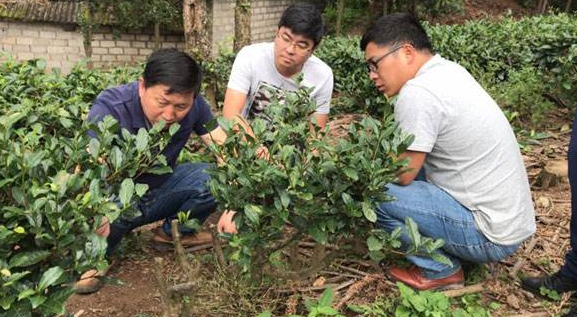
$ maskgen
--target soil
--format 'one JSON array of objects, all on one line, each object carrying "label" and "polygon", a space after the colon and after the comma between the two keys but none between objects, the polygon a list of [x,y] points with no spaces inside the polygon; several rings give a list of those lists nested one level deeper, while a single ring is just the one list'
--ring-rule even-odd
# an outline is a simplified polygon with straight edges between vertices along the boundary
[{"label": "soil", "polygon": [[[530,253],[525,251],[532,241],[527,241],[515,255],[503,261],[487,267],[480,278],[476,272],[468,272],[468,284],[475,284],[485,280],[481,294],[485,300],[501,303],[500,307],[493,315],[504,316],[542,312],[541,316],[552,316],[561,312],[562,307],[568,305],[568,298],[564,297],[561,301],[546,303],[519,288],[518,281],[509,277],[509,273],[518,262],[522,261],[521,274],[535,275],[555,272],[564,262],[564,255],[569,246],[570,197],[568,184],[564,183],[554,188],[542,189],[535,184],[537,176],[548,160],[565,160],[571,131],[566,128],[571,124],[569,110],[561,109],[559,113],[549,119],[548,131],[549,137],[541,140],[524,140],[532,144],[530,149],[523,153],[532,189],[533,198],[536,203],[537,225],[536,242]],[[161,316],[163,312],[161,296],[151,270],[155,268],[154,257],[161,257],[166,264],[161,270],[168,280],[177,280],[179,274],[174,253],[155,250],[149,243],[149,227],[136,234],[135,243],[126,250],[124,258],[110,271],[109,278],[122,281],[124,285],[106,284],[99,292],[89,295],[75,295],[68,301],[67,310],[76,317],[132,317]],[[284,298],[286,312],[293,312],[301,302],[300,295],[317,296],[319,287],[330,281],[342,287],[334,302],[343,304],[372,302],[376,295],[396,292],[396,288],[383,274],[386,265],[378,268],[366,261],[340,260],[308,285],[300,285],[295,293]],[[530,10],[521,7],[513,0],[490,1],[482,0],[466,0],[465,13],[448,18],[440,23],[456,23],[475,18],[498,17],[510,10],[514,16],[531,14]],[[212,255],[212,249],[195,252],[195,256]],[[207,311],[205,315],[220,316],[217,312]],[[216,299],[219,294],[212,294]]]}]

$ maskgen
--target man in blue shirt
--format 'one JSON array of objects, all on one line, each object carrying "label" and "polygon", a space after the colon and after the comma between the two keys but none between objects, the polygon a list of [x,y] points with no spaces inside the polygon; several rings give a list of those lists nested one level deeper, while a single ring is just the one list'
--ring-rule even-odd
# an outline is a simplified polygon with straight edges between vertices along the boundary
[{"label": "man in blue shirt", "polygon": [[[160,121],[165,121],[167,129],[171,124],[178,123],[181,127],[162,151],[172,169],[172,173],[161,175],[145,174],[136,179],[137,183],[149,184],[149,189],[135,207],[141,212],[137,217],[123,215],[110,224],[105,220],[96,232],[107,238],[108,245],[107,254],[112,252],[125,234],[138,227],[160,220],[165,219],[163,226],[155,230],[153,239],[157,242],[172,243],[170,221],[180,211],[190,211],[190,217],[197,219],[202,223],[216,208],[216,203],[205,185],[208,179],[205,169],[210,165],[203,163],[192,163],[176,164],[178,156],[193,131],[206,143],[210,142],[209,134],[204,125],[213,118],[209,105],[199,93],[202,77],[201,71],[197,63],[188,55],[173,49],[155,51],[149,58],[142,76],[137,82],[107,89],[100,94],[94,102],[88,116],[88,121],[97,122],[110,115],[118,122],[119,126],[134,134],[141,128],[149,129]],[[103,273],[92,270],[83,274],[76,286],[77,293],[89,293],[99,290],[101,283],[97,277]],[[187,231],[181,228],[183,245],[193,245],[211,242],[211,234],[204,232]]]}]

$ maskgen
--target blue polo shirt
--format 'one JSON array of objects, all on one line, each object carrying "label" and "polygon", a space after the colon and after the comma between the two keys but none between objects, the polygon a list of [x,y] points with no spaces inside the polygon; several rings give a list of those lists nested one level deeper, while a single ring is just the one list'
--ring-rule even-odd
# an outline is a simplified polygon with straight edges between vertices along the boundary
[{"label": "blue polo shirt", "polygon": [[[139,94],[138,93],[138,81],[120,86],[109,88],[100,93],[94,102],[88,115],[88,120],[94,122],[102,120],[105,116],[110,115],[116,119],[121,127],[127,129],[131,134],[136,134],[140,128],[144,128],[148,130],[150,125],[147,121],[143,112]],[[178,157],[193,131],[198,135],[206,135],[208,132],[204,125],[214,118],[209,106],[204,98],[199,94],[195,99],[192,107],[186,116],[179,122],[180,126],[179,130],[172,138],[167,146],[162,152],[165,156],[169,165],[174,168]],[[145,174],[135,180],[139,183],[144,183],[149,185],[150,189],[159,188],[170,176],[170,174],[157,175],[149,174]]]}]

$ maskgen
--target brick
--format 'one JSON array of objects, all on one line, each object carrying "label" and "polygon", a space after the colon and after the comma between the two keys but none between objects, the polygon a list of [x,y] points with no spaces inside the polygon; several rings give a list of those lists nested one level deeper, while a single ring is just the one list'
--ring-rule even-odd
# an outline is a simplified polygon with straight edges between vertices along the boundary
[{"label": "brick", "polygon": [[39,37],[39,31],[35,30],[22,30],[22,35],[26,37]]},{"label": "brick", "polygon": [[94,47],[93,50],[93,54],[106,55],[109,53],[107,48]]},{"label": "brick", "polygon": [[124,48],[124,54],[129,55],[138,55],[138,49],[134,48]]},{"label": "brick", "polygon": [[165,43],[161,43],[161,47],[164,48],[175,48],[177,47],[176,43],[172,42],[163,42]]},{"label": "brick", "polygon": [[47,31],[40,31],[40,37],[46,39],[54,39],[56,38],[56,34],[55,32]]},{"label": "brick", "polygon": [[146,46],[146,42],[137,41],[133,41],[132,43],[131,41],[131,47],[136,48],[145,48]]},{"label": "brick", "polygon": [[31,52],[36,53],[47,53],[47,47],[42,45],[32,45],[31,48]]},{"label": "brick", "polygon": [[91,58],[92,61],[101,61],[101,56],[99,55],[93,55]]},{"label": "brick", "polygon": [[118,61],[125,62],[131,62],[131,56],[129,55],[118,55],[117,58]]},{"label": "brick", "polygon": [[16,44],[16,37],[13,37],[12,36],[8,37],[0,38],[0,43],[7,44],[7,45],[11,45]]},{"label": "brick", "polygon": [[75,34],[71,32],[61,31],[56,33],[56,38],[59,39],[64,40],[68,40],[73,38]]},{"label": "brick", "polygon": [[16,53],[16,58],[19,60],[29,60],[34,58],[34,54],[29,52],[18,52],[20,53]]},{"label": "brick", "polygon": [[140,41],[144,41],[146,42],[150,41],[151,37],[148,35],[138,35],[137,34],[136,39]]},{"label": "brick", "polygon": [[78,62],[84,58],[84,57],[77,54],[70,54],[67,56],[67,60],[73,62]]},{"label": "brick", "polygon": [[135,35],[133,34],[121,34],[120,36],[120,40],[125,41],[131,41],[135,39]]},{"label": "brick", "polygon": [[81,49],[78,47],[72,47],[68,46],[70,47],[64,47],[64,52],[66,53],[70,53],[68,54],[72,53],[77,54],[81,52]]},{"label": "brick", "polygon": [[116,56],[114,55],[103,55],[101,59],[101,60],[105,62],[116,61]]},{"label": "brick", "polygon": [[104,38],[104,34],[98,33],[97,34],[93,34],[93,40],[103,40]]},{"label": "brick", "polygon": [[84,46],[83,40],[80,36],[79,38],[73,39],[68,40],[67,42],[67,46],[74,47],[83,48]]},{"label": "brick", "polygon": [[49,60],[48,59],[47,64],[46,68],[49,69],[56,67],[56,68],[60,68],[62,64],[61,62],[52,60]]},{"label": "brick", "polygon": [[152,49],[144,48],[140,49],[139,50],[139,55],[143,55],[146,56],[150,55],[153,51]]},{"label": "brick", "polygon": [[51,40],[51,42],[50,46],[59,46],[63,47],[68,46],[68,40],[59,39],[58,39]]},{"label": "brick", "polygon": [[111,54],[120,55],[118,54],[123,54],[124,52],[122,48],[118,48],[114,47],[115,48],[109,48],[109,53]]},{"label": "brick", "polygon": [[11,27],[7,29],[5,33],[6,33],[7,36],[21,36],[22,34],[22,30],[19,28],[15,27]]},{"label": "brick", "polygon": [[114,35],[109,33],[105,33],[104,35],[104,39],[108,40],[112,40],[114,39]]},{"label": "brick", "polygon": [[12,48],[13,52],[18,53],[22,52],[22,53],[26,52],[30,52],[30,46],[28,45],[13,45]]},{"label": "brick", "polygon": [[62,61],[66,61],[67,59],[67,55],[63,53],[62,54],[56,53],[49,53],[47,59],[49,60]]},{"label": "brick", "polygon": [[130,47],[130,41],[116,40],[118,41],[115,41],[117,47]]},{"label": "brick", "polygon": [[49,46],[47,49],[48,53],[53,54],[61,54],[65,53],[65,48],[60,46]]},{"label": "brick", "polygon": [[137,55],[131,55],[131,58],[132,62],[140,62],[146,60],[146,57],[145,56]]},{"label": "brick", "polygon": [[100,41],[100,45],[98,46],[103,47],[113,47],[115,46],[115,42],[113,41],[103,40],[105,41]]}]

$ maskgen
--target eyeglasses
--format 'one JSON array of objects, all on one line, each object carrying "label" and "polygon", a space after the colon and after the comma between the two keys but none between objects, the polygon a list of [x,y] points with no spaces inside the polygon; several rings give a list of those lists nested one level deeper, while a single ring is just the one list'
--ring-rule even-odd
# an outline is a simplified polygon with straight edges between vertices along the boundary
[{"label": "eyeglasses", "polygon": [[367,70],[369,73],[372,72],[376,73],[378,70],[378,63],[384,59],[386,57],[403,47],[403,45],[399,45],[394,48],[390,51],[388,52],[376,59],[371,59],[367,61]]},{"label": "eyeglasses", "polygon": [[313,46],[309,43],[302,41],[296,41],[291,38],[290,35],[284,32],[282,33],[278,32],[280,33],[277,33],[277,38],[279,38],[281,43],[285,46],[287,46],[292,45],[296,53],[300,55],[304,55],[310,51],[312,47]]}]

